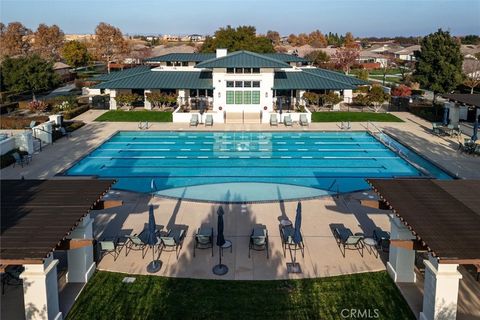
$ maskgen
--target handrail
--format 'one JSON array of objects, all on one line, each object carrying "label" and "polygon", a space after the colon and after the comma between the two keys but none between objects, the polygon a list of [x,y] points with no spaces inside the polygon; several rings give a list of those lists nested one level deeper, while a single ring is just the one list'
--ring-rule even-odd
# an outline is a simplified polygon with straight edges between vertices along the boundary
[{"label": "handrail", "polygon": [[39,149],[41,153],[42,151],[42,140],[34,136],[32,136],[33,138],[39,141],[39,144],[40,148]]},{"label": "handrail", "polygon": [[[53,133],[38,127],[33,127],[32,129],[31,127],[32,131],[33,135],[32,135],[35,139],[40,140],[41,143],[42,141],[42,140],[36,136],[36,134],[35,130],[38,130],[44,132],[48,134],[53,135]],[[54,141],[52,136],[52,142],[51,142],[53,145]],[[40,150],[41,152],[41,147]]]}]

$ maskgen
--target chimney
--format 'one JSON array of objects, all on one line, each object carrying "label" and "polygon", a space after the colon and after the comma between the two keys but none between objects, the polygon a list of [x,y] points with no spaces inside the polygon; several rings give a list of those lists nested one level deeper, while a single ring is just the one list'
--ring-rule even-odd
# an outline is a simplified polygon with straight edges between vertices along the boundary
[{"label": "chimney", "polygon": [[218,58],[223,57],[227,55],[227,49],[217,48],[216,51],[216,58]]}]

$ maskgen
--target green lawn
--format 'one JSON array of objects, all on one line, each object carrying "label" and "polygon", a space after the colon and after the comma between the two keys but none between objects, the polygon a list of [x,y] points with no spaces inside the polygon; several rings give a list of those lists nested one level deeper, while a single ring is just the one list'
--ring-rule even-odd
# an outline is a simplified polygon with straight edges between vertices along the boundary
[{"label": "green lawn", "polygon": [[134,275],[136,281],[132,284],[124,284],[120,281],[127,275],[123,274],[98,271],[84,289],[68,315],[66,320],[89,319],[127,319],[131,320],[140,319],[289,319],[341,319],[341,310],[349,309],[370,310],[372,316],[377,309],[378,319],[416,319],[397,288],[386,272],[379,272],[315,279],[264,281],[241,281],[203,280]]},{"label": "green lawn", "polygon": [[141,111],[128,111],[116,110],[112,110],[103,114],[94,121],[107,122],[105,121],[116,122],[138,122],[142,121],[157,122],[172,122],[172,112],[164,112],[143,110]]},{"label": "green lawn", "polygon": [[[386,82],[399,83],[401,82],[401,77],[386,77],[385,80]],[[383,81],[383,75],[373,75],[369,76],[370,79],[374,79],[378,80]]]},{"label": "green lawn", "polygon": [[312,112],[312,122],[339,122],[343,121],[358,122],[374,121],[375,122],[403,122],[402,120],[392,114],[386,113],[362,112],[338,112],[335,111],[331,112]]},{"label": "green lawn", "polygon": [[[387,69],[386,72],[387,75],[397,74],[401,74],[401,69],[397,68],[390,68],[392,69]],[[377,69],[375,70],[370,70],[369,73],[371,75],[382,75],[382,77],[384,72],[383,69]]]}]

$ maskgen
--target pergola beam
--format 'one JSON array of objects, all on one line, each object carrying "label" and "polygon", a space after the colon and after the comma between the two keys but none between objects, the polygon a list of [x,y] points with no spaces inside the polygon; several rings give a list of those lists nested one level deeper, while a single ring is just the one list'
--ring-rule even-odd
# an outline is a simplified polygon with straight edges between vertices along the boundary
[{"label": "pergola beam", "polygon": [[376,200],[366,199],[362,199],[360,200],[359,200],[361,205],[367,207],[383,210],[389,210],[391,209],[389,205],[383,200]]},{"label": "pergola beam", "polygon": [[418,251],[427,250],[427,248],[421,241],[417,240],[405,240],[391,239],[390,242],[391,245],[398,248],[401,248],[409,250],[416,250]]},{"label": "pergola beam", "polygon": [[63,240],[57,245],[56,250],[68,250],[81,248],[91,246],[94,244],[94,239],[66,239],[64,240]]},{"label": "pergola beam", "polygon": [[101,200],[94,204],[93,210],[100,210],[112,208],[121,206],[123,205],[123,201],[121,200]]}]

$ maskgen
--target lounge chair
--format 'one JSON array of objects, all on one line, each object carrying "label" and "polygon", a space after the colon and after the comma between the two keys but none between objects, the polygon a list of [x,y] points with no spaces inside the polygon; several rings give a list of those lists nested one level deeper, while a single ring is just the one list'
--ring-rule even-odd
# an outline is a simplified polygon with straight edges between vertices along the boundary
[{"label": "lounge chair", "polygon": [[22,169],[24,165],[25,164],[29,164],[29,163],[31,160],[31,156],[29,155],[24,155],[24,156],[19,154],[18,152],[14,152],[12,155],[15,160],[15,162],[13,165],[14,168],[16,164],[17,165],[21,165]]},{"label": "lounge chair", "polygon": [[273,126],[278,126],[278,121],[277,114],[271,114],[270,117],[270,125]]},{"label": "lounge chair", "polygon": [[[293,240],[294,231],[294,227],[291,225],[284,226],[280,224],[279,226],[282,244],[283,251],[284,253],[284,257],[286,257],[286,250],[287,248],[291,250],[293,245],[294,249],[298,248],[297,247]],[[301,234],[301,240],[298,246],[301,251],[302,257],[304,256],[304,246],[303,237]]]},{"label": "lounge chair", "polygon": [[174,250],[176,254],[176,258],[178,259],[178,252],[181,248],[183,243],[183,239],[185,235],[185,230],[181,229],[177,230],[169,230],[167,234],[167,236],[162,236],[161,239],[161,251],[162,251],[167,248],[171,248],[170,252]]},{"label": "lounge chair", "polygon": [[102,256],[109,254],[113,256],[115,261],[118,257],[124,244],[120,244],[118,238],[117,238],[113,240],[108,240],[106,239],[99,241],[100,248]]},{"label": "lounge chair", "polygon": [[144,240],[142,240],[142,236],[144,236],[145,232],[145,230],[138,235],[134,234],[135,235],[126,236],[127,240],[125,243],[126,251],[126,256],[128,255],[129,251],[133,250],[138,251],[142,250],[142,258],[144,258],[147,250],[148,250],[148,246]]},{"label": "lounge chair", "polygon": [[307,116],[304,114],[300,114],[300,116],[299,121],[300,125],[304,126],[308,126],[309,123],[308,122]]},{"label": "lounge chair", "polygon": [[375,229],[373,232],[373,238],[376,242],[378,247],[382,249],[382,251],[388,252],[390,243],[390,234],[387,232],[380,229]]},{"label": "lounge chair", "polygon": [[213,126],[213,116],[209,114],[207,114],[205,120],[205,126]]},{"label": "lounge chair", "polygon": [[36,126],[36,122],[37,121],[33,120],[29,123],[31,124],[27,127],[24,128],[26,129],[32,129]]},{"label": "lounge chair", "polygon": [[[364,236],[355,236],[350,229],[346,228],[335,228],[333,231],[334,236],[342,254],[344,258],[346,249],[358,250],[361,256],[363,257],[363,249],[364,247],[362,241]],[[342,253],[341,247],[343,247],[343,251]]]},{"label": "lounge chair", "polygon": [[199,122],[198,116],[197,114],[193,114],[190,121],[190,126],[198,126]]},{"label": "lounge chair", "polygon": [[197,248],[200,249],[207,249],[211,248],[212,254],[212,258],[214,253],[213,250],[214,247],[213,242],[213,228],[199,228],[194,238],[194,248],[193,255],[195,258],[195,252]]},{"label": "lounge chair", "polygon": [[261,251],[265,250],[266,251],[267,259],[269,258],[269,248],[268,235],[268,231],[266,228],[256,227],[257,228],[253,228],[250,238],[249,249],[249,253],[248,255],[250,259],[250,254],[251,250]]},{"label": "lounge chair", "polygon": [[293,124],[292,120],[290,115],[285,115],[284,118],[284,125],[287,126],[292,126]]}]

